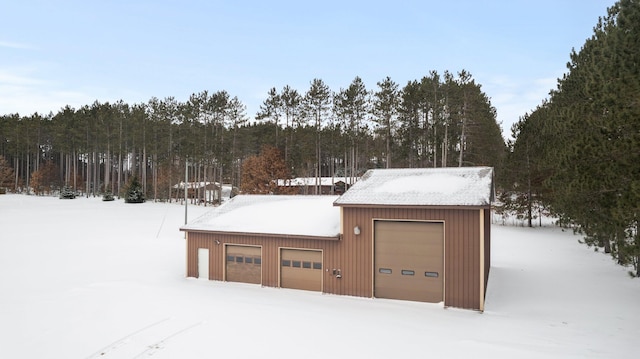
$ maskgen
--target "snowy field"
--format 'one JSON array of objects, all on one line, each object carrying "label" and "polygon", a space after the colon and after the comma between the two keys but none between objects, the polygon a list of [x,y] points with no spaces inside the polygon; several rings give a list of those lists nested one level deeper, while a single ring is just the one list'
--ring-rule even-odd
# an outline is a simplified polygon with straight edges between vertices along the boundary
[{"label": "snowy field", "polygon": [[[631,278],[607,256],[578,243],[579,237],[555,228],[492,227],[492,264],[484,313],[455,309],[443,309],[441,305],[343,296],[185,278],[185,246],[183,233],[177,230],[184,222],[184,207],[175,204],[102,202],[100,198],[65,200],[49,197],[0,195],[0,358],[294,358],[469,358],[637,358],[640,346],[640,280]],[[209,208],[189,206],[189,219],[194,219]]]}]

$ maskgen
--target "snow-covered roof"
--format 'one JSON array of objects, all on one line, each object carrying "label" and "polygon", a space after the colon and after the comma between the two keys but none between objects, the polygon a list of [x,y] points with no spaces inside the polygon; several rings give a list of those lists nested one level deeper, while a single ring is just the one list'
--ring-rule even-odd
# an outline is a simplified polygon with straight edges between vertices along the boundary
[{"label": "snow-covered roof", "polygon": [[[212,182],[206,181],[208,182],[204,182],[200,181],[202,182],[187,182],[187,188],[203,188],[203,187],[212,185],[219,186],[219,182]],[[185,185],[185,182],[181,181],[180,183],[173,185],[173,188],[184,189]]]},{"label": "snow-covered roof", "polygon": [[306,236],[329,237],[338,237],[340,233],[340,210],[331,204],[339,197],[337,196],[265,195],[238,195],[181,228],[183,230],[198,230],[264,234]]},{"label": "snow-covered roof", "polygon": [[458,167],[454,168],[386,169],[376,169],[367,171],[349,190],[334,202],[335,205],[397,205],[444,206],[485,206],[490,204],[493,198],[493,169],[489,167]]},{"label": "snow-covered roof", "polygon": [[286,179],[278,179],[278,186],[314,186],[318,183],[317,180],[320,179],[320,185],[325,186],[329,186],[334,185],[340,182],[344,183],[349,184],[355,183],[358,179],[357,177],[318,177],[320,178],[312,177],[296,177],[298,178]]}]

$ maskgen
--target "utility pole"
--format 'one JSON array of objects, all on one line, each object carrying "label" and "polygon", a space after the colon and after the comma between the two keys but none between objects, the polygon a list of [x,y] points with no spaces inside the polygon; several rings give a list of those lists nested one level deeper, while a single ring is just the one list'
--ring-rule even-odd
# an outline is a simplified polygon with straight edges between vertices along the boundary
[{"label": "utility pole", "polygon": [[185,212],[185,226],[187,223],[187,208],[188,197],[187,199],[188,193],[187,185],[188,181],[188,161],[189,160],[185,159],[185,171],[184,190]]}]

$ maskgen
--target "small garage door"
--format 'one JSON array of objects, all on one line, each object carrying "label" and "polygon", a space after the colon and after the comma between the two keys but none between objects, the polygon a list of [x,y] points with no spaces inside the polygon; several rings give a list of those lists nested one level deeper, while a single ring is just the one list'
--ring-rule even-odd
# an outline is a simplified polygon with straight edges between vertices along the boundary
[{"label": "small garage door", "polygon": [[443,301],[443,286],[444,264],[443,256],[444,238],[444,223],[412,222],[386,221],[376,221],[374,239],[374,296],[380,298],[386,298],[437,303]]},{"label": "small garage door", "polygon": [[253,246],[248,246],[226,245],[226,281],[261,284],[261,247]]},{"label": "small garage door", "polygon": [[322,256],[322,251],[310,250],[288,249],[281,249],[281,287],[315,291],[322,291],[322,275],[323,271]]}]

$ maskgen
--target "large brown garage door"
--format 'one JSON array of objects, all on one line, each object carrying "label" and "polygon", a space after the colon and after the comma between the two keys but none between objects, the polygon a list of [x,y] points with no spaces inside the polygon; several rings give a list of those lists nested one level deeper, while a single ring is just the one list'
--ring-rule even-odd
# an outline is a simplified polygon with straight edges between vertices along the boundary
[{"label": "large brown garage door", "polygon": [[380,298],[386,298],[428,302],[441,302],[443,298],[443,286],[444,264],[443,257],[444,235],[444,223],[385,221],[376,221],[374,227],[374,296]]},{"label": "large brown garage door", "polygon": [[281,281],[280,286],[284,288],[289,288],[316,291],[322,291],[322,251],[310,250],[288,249],[281,249]]},{"label": "large brown garage door", "polygon": [[226,281],[261,284],[261,247],[248,246],[226,245]]}]

